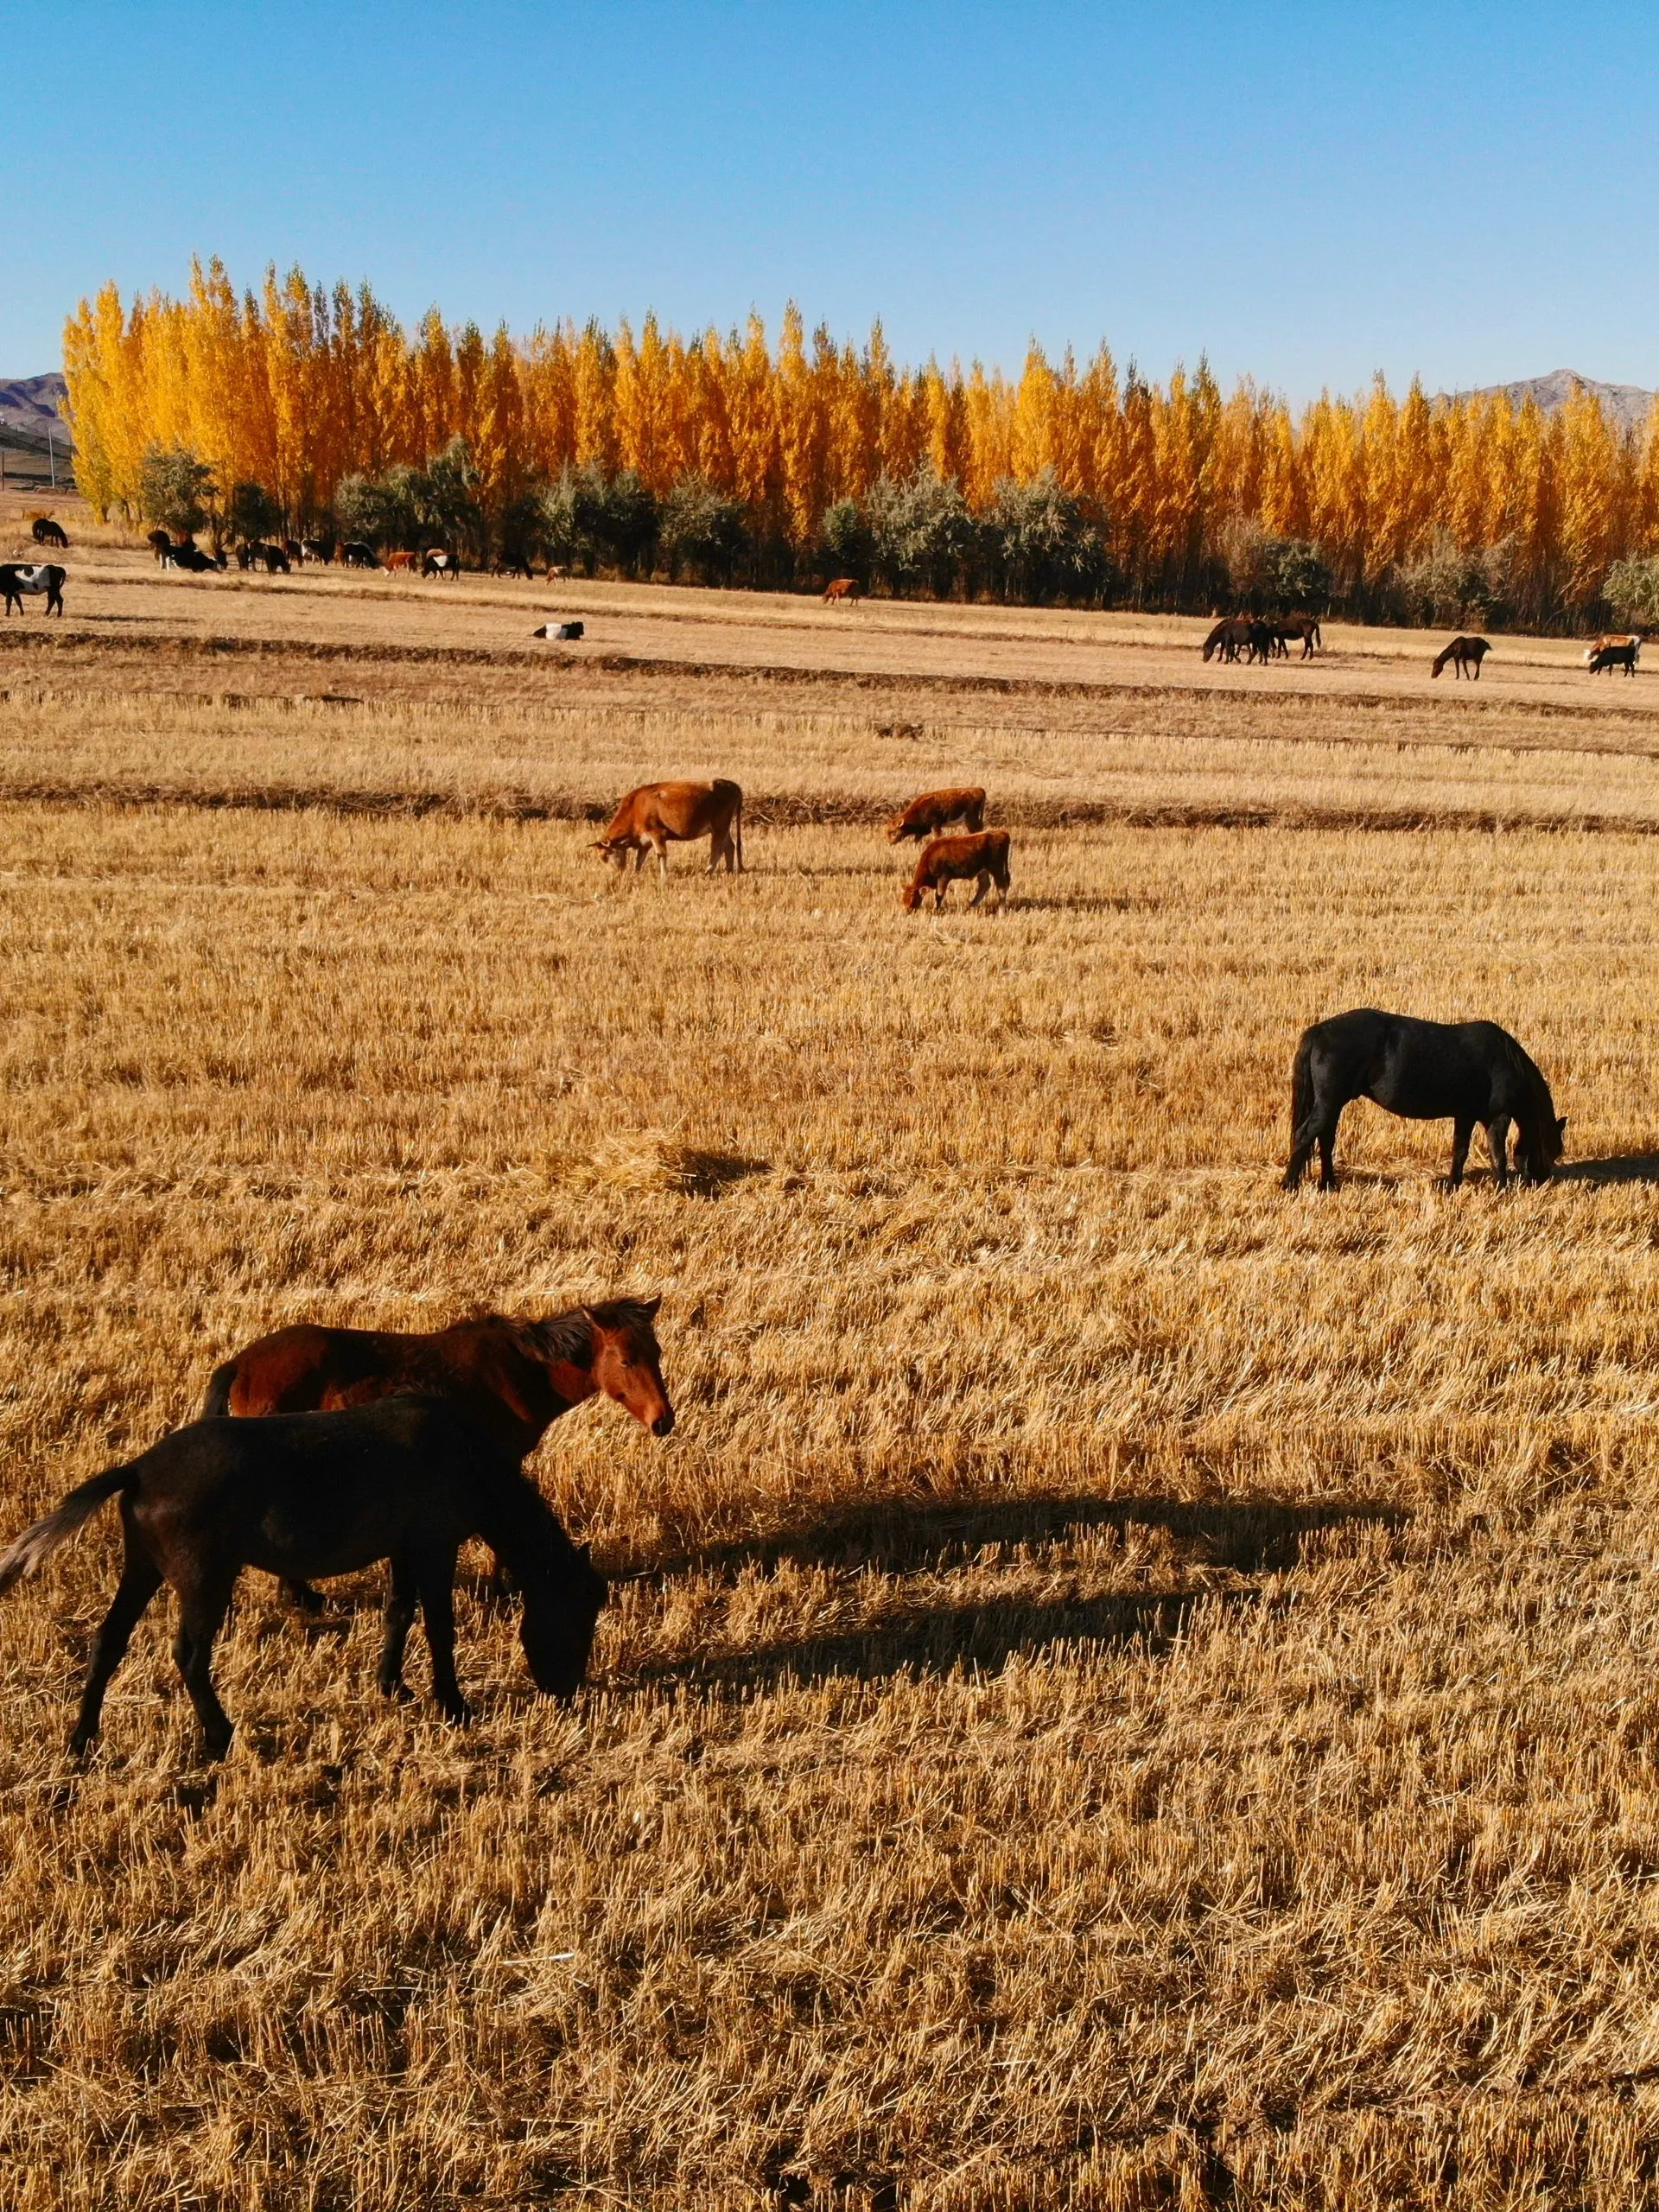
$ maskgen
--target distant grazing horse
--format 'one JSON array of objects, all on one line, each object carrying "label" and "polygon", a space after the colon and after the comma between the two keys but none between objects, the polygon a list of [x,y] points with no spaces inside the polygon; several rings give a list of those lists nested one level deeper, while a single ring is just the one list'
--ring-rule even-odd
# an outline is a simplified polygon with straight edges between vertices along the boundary
[{"label": "distant grazing horse", "polygon": [[426,552],[421,565],[421,575],[426,578],[436,577],[456,580],[461,572],[461,563],[457,554],[443,550],[433,550]]},{"label": "distant grazing horse", "polygon": [[1629,677],[1637,672],[1640,647],[1638,640],[1631,639],[1623,643],[1604,645],[1593,652],[1588,664],[1591,673],[1608,671],[1621,667]]},{"label": "distant grazing horse", "polygon": [[228,567],[228,558],[222,551],[216,556],[203,551],[189,539],[170,543],[165,554],[161,556],[164,567],[170,566],[190,573],[198,574],[224,570]]},{"label": "distant grazing horse", "polygon": [[49,563],[30,564],[8,563],[0,565],[0,598],[3,598],[4,613],[9,616],[15,604],[20,617],[23,612],[23,596],[46,594],[46,615],[63,616],[62,592],[67,572],[60,565]]},{"label": "distant grazing horse", "polygon": [[332,561],[334,550],[334,540],[327,538],[308,538],[302,541],[302,556],[304,562],[327,565]]},{"label": "distant grazing horse", "polygon": [[857,579],[848,577],[836,579],[829,582],[823,594],[823,603],[855,603],[861,595],[861,586]]},{"label": "distant grazing horse", "polygon": [[283,542],[283,550],[290,563],[296,566],[302,565],[305,558],[304,547],[301,542],[285,538]]},{"label": "distant grazing horse", "polygon": [[404,1650],[417,1605],[423,1616],[435,1698],[446,1719],[460,1724],[472,1716],[454,1675],[453,1585],[461,1543],[480,1535],[508,1565],[523,1592],[521,1642],[534,1681],[548,1695],[569,1698],[581,1684],[607,1586],[514,1461],[448,1402],[404,1396],[339,1412],[301,1414],[257,1421],[204,1420],[170,1434],[134,1460],[85,1481],[0,1555],[0,1593],[37,1568],[111,1497],[120,1497],[126,1555],[119,1586],[95,1638],[71,1749],[83,1756],[98,1736],[103,1698],[138,1620],[164,1581],[178,1594],[181,1626],[173,1650],[213,1758],[226,1751],[233,1732],[211,1680],[212,1651],[241,1570],[248,1566],[294,1580],[353,1573],[386,1558],[391,1566],[378,1680],[382,1694],[404,1700]]},{"label": "distant grazing horse", "polygon": [[1300,639],[1303,649],[1300,658],[1306,659],[1322,651],[1322,639],[1319,619],[1306,614],[1296,614],[1276,620],[1270,625],[1275,640],[1282,650],[1287,652],[1289,642]]},{"label": "distant grazing horse", "polygon": [[150,547],[157,565],[168,566],[172,550],[172,541],[167,531],[157,528],[149,533],[146,541]]},{"label": "distant grazing horse", "polygon": [[593,847],[607,863],[626,869],[630,851],[637,854],[636,871],[643,869],[648,851],[654,852],[661,873],[666,874],[668,842],[710,837],[709,874],[724,861],[728,874],[743,869],[741,825],[742,792],[737,783],[720,778],[711,782],[670,782],[636,788],[622,800],[603,836]]},{"label": "distant grazing horse", "polygon": [[999,909],[1006,900],[1009,887],[1010,832],[995,829],[975,834],[938,837],[925,846],[918,857],[912,881],[902,892],[902,905],[906,912],[915,912],[926,892],[933,891],[935,912],[943,910],[949,887],[953,881],[976,880],[976,888],[969,907],[977,907],[995,883]]},{"label": "distant grazing horse", "polygon": [[503,555],[492,564],[492,574],[495,576],[521,576],[526,580],[534,581],[534,574],[527,556],[521,553],[514,555]]},{"label": "distant grazing horse", "polygon": [[1466,671],[1472,680],[1478,680],[1484,658],[1492,649],[1489,642],[1481,637],[1459,636],[1455,638],[1433,658],[1431,671],[1433,677],[1439,677],[1448,661],[1452,664],[1455,677],[1461,678]]},{"label": "distant grazing horse", "polygon": [[982,787],[963,787],[930,792],[918,796],[887,824],[887,836],[890,842],[931,838],[953,823],[960,823],[969,831],[977,832],[982,830],[986,793]]},{"label": "distant grazing horse", "polygon": [[53,517],[36,517],[32,524],[31,533],[34,542],[38,545],[49,545],[60,550],[69,550],[69,541],[61,525]]},{"label": "distant grazing horse", "polygon": [[[257,1417],[346,1408],[394,1395],[415,1393],[452,1399],[496,1443],[520,1461],[536,1448],[550,1427],[576,1405],[600,1393],[610,1397],[660,1439],[671,1433],[675,1422],[653,1325],[660,1300],[625,1298],[565,1310],[540,1321],[484,1315],[426,1335],[297,1324],[252,1342],[220,1365],[210,1378],[202,1417]],[[313,1592],[296,1586],[290,1594],[309,1611],[321,1604]]]},{"label": "distant grazing horse", "polygon": [[362,541],[347,541],[337,550],[336,558],[340,564],[351,567],[378,569],[381,564],[372,546]]},{"label": "distant grazing horse", "polygon": [[1268,624],[1248,617],[1232,617],[1217,623],[1205,641],[1202,658],[1206,663],[1217,655],[1224,662],[1236,662],[1242,650],[1249,660],[1268,660],[1274,649],[1274,635]]},{"label": "distant grazing horse", "polygon": [[1346,1103],[1367,1097],[1402,1118],[1455,1120],[1450,1183],[1459,1185],[1474,1127],[1484,1128],[1497,1183],[1502,1188],[1509,1179],[1508,1137],[1511,1121],[1517,1128],[1516,1165],[1524,1182],[1543,1182],[1561,1156],[1566,1121],[1556,1117],[1549,1089],[1541,1071],[1518,1042],[1499,1026],[1484,1020],[1447,1025],[1363,1008],[1332,1018],[1303,1032],[1293,1070],[1291,1156],[1282,1181],[1287,1190],[1296,1189],[1316,1144],[1321,1155],[1320,1189],[1335,1187],[1334,1149],[1338,1119]]},{"label": "distant grazing horse", "polygon": [[268,574],[278,573],[289,574],[290,563],[285,548],[276,543],[255,541],[250,543],[246,549],[250,562],[262,564]]}]

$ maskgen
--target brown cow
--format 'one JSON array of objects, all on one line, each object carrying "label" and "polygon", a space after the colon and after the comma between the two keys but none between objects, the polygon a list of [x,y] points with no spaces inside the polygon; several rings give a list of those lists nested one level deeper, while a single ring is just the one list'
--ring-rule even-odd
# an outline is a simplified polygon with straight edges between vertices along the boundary
[{"label": "brown cow", "polygon": [[1010,836],[1007,830],[995,830],[968,835],[937,838],[925,847],[918,861],[912,880],[903,891],[902,904],[906,912],[915,912],[926,891],[935,892],[935,912],[942,910],[950,883],[976,878],[977,887],[969,908],[979,905],[994,882],[996,886],[998,907],[1006,900],[1009,886],[1008,863]]},{"label": "brown cow", "polygon": [[715,873],[723,857],[728,873],[743,869],[741,832],[742,791],[736,783],[723,779],[709,782],[670,782],[638,787],[621,801],[602,838],[593,846],[607,863],[626,869],[629,851],[637,852],[636,869],[644,869],[647,850],[654,850],[661,872],[667,873],[667,842],[710,837],[711,849],[709,873]]},{"label": "brown cow", "polygon": [[823,603],[839,602],[850,604],[857,601],[861,594],[861,588],[857,579],[844,577],[830,582],[823,594]]},{"label": "brown cow", "polygon": [[413,551],[399,550],[388,553],[385,557],[384,566],[390,572],[411,572],[415,569],[420,556]]},{"label": "brown cow", "polygon": [[982,830],[986,793],[982,787],[962,787],[931,792],[918,796],[887,823],[886,833],[889,842],[931,838],[951,823],[959,822],[969,831],[977,832]]}]

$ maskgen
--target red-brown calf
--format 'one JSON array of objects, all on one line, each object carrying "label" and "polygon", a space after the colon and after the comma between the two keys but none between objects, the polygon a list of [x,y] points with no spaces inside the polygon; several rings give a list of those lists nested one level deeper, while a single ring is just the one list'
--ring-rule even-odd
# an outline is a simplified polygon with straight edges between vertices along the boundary
[{"label": "red-brown calf", "polygon": [[1009,886],[1009,831],[995,829],[973,834],[937,838],[925,846],[918,861],[912,880],[901,896],[906,912],[915,912],[926,891],[933,891],[936,912],[941,910],[950,882],[975,879],[977,886],[969,906],[977,906],[995,882],[999,907],[1006,899]]},{"label": "red-brown calf", "polygon": [[982,830],[986,793],[982,787],[963,787],[925,793],[913,799],[900,814],[888,823],[886,834],[892,843],[912,838],[921,840],[935,836],[951,823],[960,822],[966,830],[976,833]]}]

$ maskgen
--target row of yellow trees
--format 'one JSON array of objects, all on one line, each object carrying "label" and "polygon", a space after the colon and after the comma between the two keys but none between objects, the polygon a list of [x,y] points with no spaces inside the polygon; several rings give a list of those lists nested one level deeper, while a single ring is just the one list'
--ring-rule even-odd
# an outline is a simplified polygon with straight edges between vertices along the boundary
[{"label": "row of yellow trees", "polygon": [[900,369],[876,327],[861,350],[805,328],[791,306],[774,349],[756,316],[742,330],[683,339],[647,315],[641,327],[539,329],[526,341],[448,327],[435,309],[411,334],[365,289],[313,287],[298,270],[239,296],[219,262],[194,268],[188,296],[123,300],[112,283],[67,322],[64,360],[80,485],[98,508],[136,511],[145,450],[182,446],[213,465],[221,482],[258,481],[299,521],[325,510],[341,478],[423,461],[458,435],[469,444],[486,516],[568,467],[632,472],[658,495],[693,477],[744,505],[753,530],[810,569],[826,509],[927,467],[957,483],[976,513],[988,509],[1002,485],[1053,476],[1094,523],[1128,594],[1179,602],[1215,594],[1220,550],[1242,525],[1317,545],[1341,597],[1355,602],[1433,548],[1477,557],[1500,548],[1507,594],[1533,619],[1590,607],[1611,562],[1659,550],[1659,410],[1642,434],[1622,434],[1585,391],[1553,416],[1497,398],[1431,404],[1417,384],[1400,400],[1381,381],[1356,401],[1322,397],[1294,420],[1282,400],[1247,383],[1224,397],[1204,363],[1160,385],[1118,369],[1104,346],[1084,368],[1032,348],[1017,380],[981,367]]}]

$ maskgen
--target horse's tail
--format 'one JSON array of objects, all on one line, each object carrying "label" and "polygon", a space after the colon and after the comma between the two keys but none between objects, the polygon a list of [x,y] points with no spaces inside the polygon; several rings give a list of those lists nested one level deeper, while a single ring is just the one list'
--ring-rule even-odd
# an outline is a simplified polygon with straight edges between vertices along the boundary
[{"label": "horse's tail", "polygon": [[223,1418],[230,1415],[230,1394],[238,1370],[239,1361],[232,1359],[224,1363],[214,1370],[210,1379],[201,1412],[200,1418]]},{"label": "horse's tail", "polygon": [[1299,1131],[1313,1111],[1316,1101],[1312,1065],[1313,1049],[1310,1033],[1305,1032],[1299,1043],[1293,1067],[1291,1110],[1291,1136],[1294,1146]]},{"label": "horse's tail", "polygon": [[67,1541],[105,1500],[129,1487],[136,1475],[131,1465],[112,1469],[92,1478],[71,1491],[52,1512],[25,1529],[0,1558],[0,1596],[19,1580],[36,1571],[62,1544]]}]

